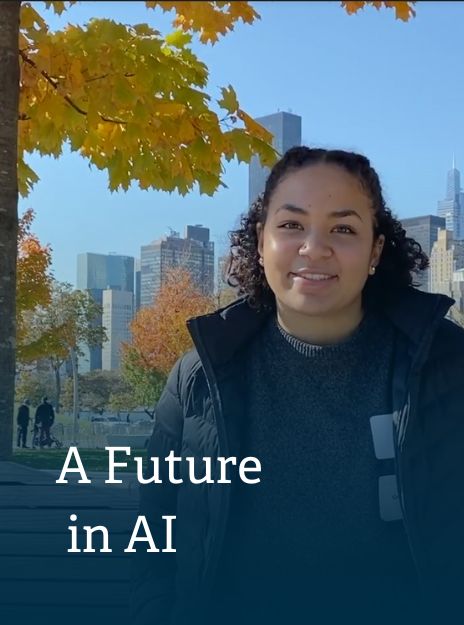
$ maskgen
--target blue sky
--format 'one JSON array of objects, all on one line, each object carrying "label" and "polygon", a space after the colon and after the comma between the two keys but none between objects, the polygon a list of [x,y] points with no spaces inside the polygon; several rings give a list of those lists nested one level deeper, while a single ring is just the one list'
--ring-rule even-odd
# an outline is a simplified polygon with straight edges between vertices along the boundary
[{"label": "blue sky", "polygon": [[[349,17],[336,2],[251,2],[262,18],[252,26],[240,25],[213,47],[193,43],[194,50],[210,69],[210,93],[220,98],[220,87],[231,83],[237,91],[242,108],[255,117],[287,109],[302,116],[304,144],[355,150],[368,156],[380,175],[388,204],[400,218],[424,214],[436,214],[437,201],[444,196],[446,176],[455,152],[457,167],[464,171],[463,123],[464,119],[464,83],[461,76],[464,59],[464,2],[417,2],[417,17],[408,23],[395,20],[394,11],[369,9]],[[80,155],[67,153],[57,160],[31,155],[28,160],[41,179],[29,197],[20,201],[20,213],[31,206],[37,213],[34,229],[43,243],[49,243],[53,250],[53,270],[57,279],[75,283],[76,257],[79,252],[111,252],[139,256],[141,246],[169,232],[170,227],[183,233],[186,223],[200,223],[209,227],[220,250],[224,248],[228,232],[247,208],[248,166],[228,163],[224,182],[229,186],[211,198],[194,192],[187,196],[131,188],[128,192],[109,193],[106,174],[90,167]],[[57,28],[68,21],[82,24],[92,17],[106,17],[126,23],[148,22],[164,32],[171,31],[169,17],[145,8],[143,2],[83,2],[73,7],[60,18],[49,14],[50,27]]]}]

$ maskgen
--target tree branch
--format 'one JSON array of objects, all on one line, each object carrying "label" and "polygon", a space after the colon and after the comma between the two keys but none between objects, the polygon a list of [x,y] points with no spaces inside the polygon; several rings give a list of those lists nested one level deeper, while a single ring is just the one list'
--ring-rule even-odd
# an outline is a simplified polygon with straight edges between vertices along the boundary
[{"label": "tree branch", "polygon": [[[44,70],[40,70],[34,62],[26,55],[24,51],[20,50],[19,53],[24,62],[28,64],[35,69],[40,72],[40,73],[54,89],[58,91],[59,81],[51,76]],[[75,110],[82,115],[87,116],[88,112],[80,107],[67,95],[63,95],[64,100]],[[106,122],[122,124],[127,124],[125,120],[109,118],[99,113],[101,119]]]},{"label": "tree branch", "polygon": [[[84,81],[87,83],[88,83],[106,78],[111,75],[109,73],[101,75],[89,78]],[[135,73],[128,73],[128,72],[124,74],[124,77],[128,78],[135,77]]]}]

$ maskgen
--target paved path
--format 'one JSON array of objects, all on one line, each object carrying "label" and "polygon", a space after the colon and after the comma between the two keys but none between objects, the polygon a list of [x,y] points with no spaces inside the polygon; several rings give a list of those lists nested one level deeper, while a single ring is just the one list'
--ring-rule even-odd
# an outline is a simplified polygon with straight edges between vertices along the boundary
[{"label": "paved path", "polygon": [[[122,552],[127,546],[137,515],[138,489],[134,475],[126,475],[124,485],[106,485],[102,474],[88,473],[93,485],[71,483],[64,485],[55,484],[60,472],[34,469],[11,462],[0,462],[0,625],[97,625],[104,622],[113,625],[130,625],[129,608],[131,555]],[[71,545],[70,517],[73,513],[77,515],[76,527],[102,525],[108,528],[111,553],[67,553]],[[78,546],[85,548],[84,531],[78,530]],[[94,547],[99,548],[101,541],[98,537]]]}]

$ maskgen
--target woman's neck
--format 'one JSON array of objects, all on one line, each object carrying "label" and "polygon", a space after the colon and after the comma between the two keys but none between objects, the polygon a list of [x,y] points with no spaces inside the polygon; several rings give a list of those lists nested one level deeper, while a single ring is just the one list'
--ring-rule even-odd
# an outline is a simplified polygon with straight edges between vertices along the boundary
[{"label": "woman's neck", "polygon": [[329,345],[339,343],[347,339],[355,330],[359,325],[364,315],[362,307],[356,308],[349,311],[345,309],[336,314],[320,316],[306,314],[286,309],[277,303],[277,319],[280,326],[288,333],[301,340],[314,345]]}]

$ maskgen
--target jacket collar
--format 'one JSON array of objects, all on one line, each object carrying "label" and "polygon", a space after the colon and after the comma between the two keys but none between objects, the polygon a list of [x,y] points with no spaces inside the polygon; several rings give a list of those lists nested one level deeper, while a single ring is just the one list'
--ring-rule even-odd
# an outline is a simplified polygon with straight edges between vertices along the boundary
[{"label": "jacket collar", "polygon": [[[187,325],[200,357],[206,354],[213,366],[224,364],[232,359],[242,348],[246,347],[272,313],[268,311],[256,311],[249,306],[244,297],[229,305],[210,314],[193,318],[188,321]],[[414,360],[425,353],[433,337],[436,327],[455,301],[446,295],[427,293],[411,287],[406,289],[397,300],[386,309],[384,313],[398,330],[407,338],[410,344],[410,355]]]},{"label": "jacket collar", "polygon": [[400,331],[413,343],[419,347],[430,332],[434,331],[439,321],[445,317],[450,307],[454,304],[455,300],[446,295],[424,292],[411,287],[404,290],[396,302],[386,309],[385,314]]},{"label": "jacket collar", "polygon": [[241,298],[229,305],[211,314],[196,317],[187,321],[187,326],[200,356],[205,349],[213,365],[220,365],[229,361],[244,347],[249,343],[272,313],[253,309],[248,304],[245,298]]}]

